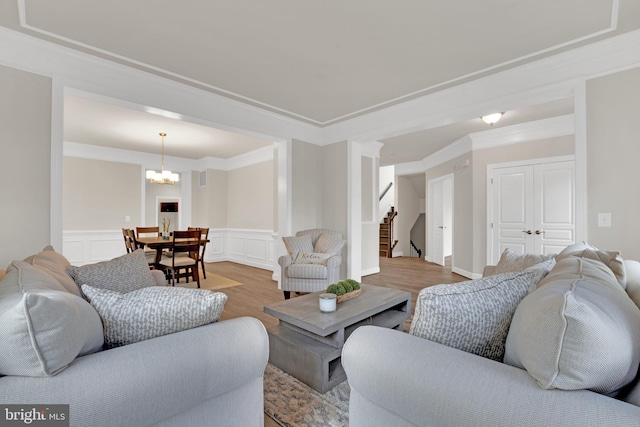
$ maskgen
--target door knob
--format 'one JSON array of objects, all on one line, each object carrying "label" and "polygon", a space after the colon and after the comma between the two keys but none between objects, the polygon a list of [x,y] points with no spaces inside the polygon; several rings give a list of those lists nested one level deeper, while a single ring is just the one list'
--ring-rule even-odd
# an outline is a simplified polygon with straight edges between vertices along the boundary
[{"label": "door knob", "polygon": [[536,235],[540,235],[545,233],[545,231],[543,230],[536,230],[535,233]]},{"label": "door knob", "polygon": [[522,232],[527,234],[530,235],[532,234],[532,231],[530,230],[523,230]]},{"label": "door knob", "polygon": [[442,226],[438,226],[439,229],[443,229],[446,227]]}]

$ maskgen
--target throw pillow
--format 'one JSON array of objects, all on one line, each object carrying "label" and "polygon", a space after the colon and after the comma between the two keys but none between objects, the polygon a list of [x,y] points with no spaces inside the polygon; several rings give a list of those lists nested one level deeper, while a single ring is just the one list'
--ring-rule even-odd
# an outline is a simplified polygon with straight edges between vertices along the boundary
[{"label": "throw pillow", "polygon": [[70,263],[63,255],[55,251],[52,246],[48,245],[40,252],[25,259],[25,262],[45,271],[53,277],[68,291],[76,295],[80,296],[79,288],[75,283],[73,279],[66,270]]},{"label": "throw pillow", "polygon": [[85,285],[114,291],[124,293],[156,285],[151,273],[143,249],[138,250],[110,260],[98,263],[81,266],[69,266],[67,270],[74,280],[78,287]]},{"label": "throw pillow", "polygon": [[558,260],[560,260],[572,256],[600,261],[610,269],[616,277],[619,284],[624,288],[626,288],[626,271],[623,260],[618,251],[602,251],[585,242],[581,242],[568,246],[557,255]]},{"label": "throw pillow", "polygon": [[626,292],[640,309],[640,262],[633,260],[624,260],[624,263],[626,271],[626,275],[627,283]]},{"label": "throw pillow", "polygon": [[156,286],[139,289],[125,294],[82,284],[82,290],[101,317],[104,327],[105,347],[110,348],[125,345],[200,326],[217,321],[222,313],[227,298],[225,294],[207,290]]},{"label": "throw pillow", "polygon": [[622,289],[612,275],[609,281],[588,277],[593,271],[593,260],[575,258],[559,260],[557,268],[563,268],[564,264],[577,262],[581,269],[574,274],[553,280],[554,272],[550,273],[540,287],[523,299],[516,311],[507,338],[504,362],[526,370],[545,389],[558,389],[569,390],[586,389],[605,394],[615,393],[635,378],[640,360],[640,311]]},{"label": "throw pillow", "polygon": [[494,360],[502,361],[505,342],[513,314],[521,300],[527,295],[529,289],[539,277],[534,271],[512,272],[459,283],[433,286],[421,290],[418,296],[414,317],[410,329],[411,334]]},{"label": "throw pillow", "polygon": [[314,250],[311,235],[306,235],[302,236],[293,236],[283,237],[283,242],[291,258],[295,260],[299,252],[303,252],[310,253],[314,252]]},{"label": "throw pillow", "polygon": [[67,291],[53,276],[23,261],[13,261],[7,268],[6,275],[0,283],[0,296],[4,295],[33,290],[48,290]]},{"label": "throw pillow", "polygon": [[340,255],[342,249],[346,242],[340,236],[323,233],[318,238],[315,245],[314,251],[318,253],[324,253],[334,255]]},{"label": "throw pillow", "polygon": [[536,264],[537,264],[555,257],[555,254],[548,255],[534,254],[528,253],[524,254],[518,253],[507,247],[503,252],[499,261],[493,271],[493,275],[511,272],[521,271]]},{"label": "throw pillow", "polygon": [[96,311],[83,299],[64,290],[56,280],[26,263],[17,261],[9,268],[6,275],[0,283],[0,358],[0,375],[45,376],[54,375],[62,370],[78,356],[99,351],[103,344],[102,324]]},{"label": "throw pillow", "polygon": [[331,254],[319,253],[311,253],[299,252],[293,263],[306,264],[326,264],[327,260],[331,257]]}]

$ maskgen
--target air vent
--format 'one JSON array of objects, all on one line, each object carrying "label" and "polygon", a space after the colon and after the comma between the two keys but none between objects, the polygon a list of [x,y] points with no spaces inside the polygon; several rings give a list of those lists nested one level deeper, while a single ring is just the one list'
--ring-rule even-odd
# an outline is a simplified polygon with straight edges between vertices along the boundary
[{"label": "air vent", "polygon": [[206,170],[200,172],[200,187],[206,187],[207,183],[207,175]]}]

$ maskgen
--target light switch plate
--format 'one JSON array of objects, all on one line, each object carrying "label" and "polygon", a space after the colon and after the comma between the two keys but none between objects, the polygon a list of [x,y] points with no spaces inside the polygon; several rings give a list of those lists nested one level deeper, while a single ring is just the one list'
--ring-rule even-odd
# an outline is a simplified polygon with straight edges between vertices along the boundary
[{"label": "light switch plate", "polygon": [[598,227],[611,227],[612,224],[611,213],[598,213]]}]

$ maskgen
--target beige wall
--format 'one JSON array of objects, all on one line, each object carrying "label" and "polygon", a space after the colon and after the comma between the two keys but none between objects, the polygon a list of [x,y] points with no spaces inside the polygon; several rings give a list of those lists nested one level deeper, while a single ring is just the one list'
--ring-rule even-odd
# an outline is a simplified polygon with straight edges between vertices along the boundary
[{"label": "beige wall", "polygon": [[[640,260],[640,181],[640,168],[637,163],[640,158],[640,67],[630,70],[587,81],[587,147],[588,239],[590,243],[602,249],[621,251],[623,258]],[[612,227],[604,228],[597,226],[597,213],[612,213]]]},{"label": "beige wall", "polygon": [[3,203],[0,216],[0,269],[4,269],[13,259],[22,259],[40,250],[50,242],[50,192],[51,162],[51,79],[15,69],[0,66],[0,170],[2,174],[0,187]]},{"label": "beige wall", "polygon": [[571,155],[575,153],[574,136],[566,136],[517,144],[474,151],[472,160],[473,166],[473,203],[473,271],[480,273],[486,264],[487,256],[486,246],[487,242],[486,235],[487,225],[487,165],[534,159]]},{"label": "beige wall", "polygon": [[272,230],[274,221],[273,216],[274,189],[273,185],[274,161],[268,161],[228,171],[227,218],[228,228],[266,230]]},{"label": "beige wall", "polygon": [[[344,238],[348,239],[348,212],[347,205],[348,199],[347,170],[348,166],[347,141],[341,142],[322,147],[322,160],[323,164],[322,173],[322,224],[323,228],[327,228],[341,232]],[[342,252],[342,258],[340,278],[347,278],[347,247],[346,245]],[[347,240],[347,245],[351,244]]]},{"label": "beige wall", "polygon": [[292,189],[292,216],[291,221],[293,233],[302,230],[322,227],[323,220],[322,199],[323,177],[323,147],[295,140],[292,143],[292,172],[290,189]]},{"label": "beige wall", "polygon": [[[426,171],[426,193],[428,193],[428,181],[454,172],[453,233],[453,267],[469,273],[481,273],[486,261],[487,187],[487,165],[533,159],[562,156],[574,154],[574,136],[561,137],[477,150],[444,163]],[[427,231],[427,253],[428,251],[428,229]],[[463,166],[468,162],[470,167]],[[428,194],[424,196],[428,199]]]},{"label": "beige wall", "polygon": [[[139,165],[125,164],[106,161],[66,157],[63,160],[63,230],[109,230],[133,227],[141,224],[141,169]],[[131,222],[125,222],[125,216],[130,216]]]}]

